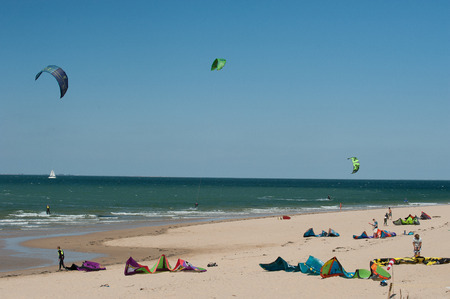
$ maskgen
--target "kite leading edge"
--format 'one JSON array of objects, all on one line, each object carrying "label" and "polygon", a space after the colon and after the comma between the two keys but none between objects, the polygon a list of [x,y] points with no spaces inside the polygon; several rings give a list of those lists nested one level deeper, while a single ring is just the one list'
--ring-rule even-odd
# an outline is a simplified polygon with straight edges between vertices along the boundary
[{"label": "kite leading edge", "polygon": [[35,80],[37,80],[43,72],[46,72],[51,74],[54,76],[58,83],[60,88],[60,98],[62,98],[65,94],[68,88],[68,78],[65,72],[59,67],[55,65],[49,65],[43,69],[36,75]]}]

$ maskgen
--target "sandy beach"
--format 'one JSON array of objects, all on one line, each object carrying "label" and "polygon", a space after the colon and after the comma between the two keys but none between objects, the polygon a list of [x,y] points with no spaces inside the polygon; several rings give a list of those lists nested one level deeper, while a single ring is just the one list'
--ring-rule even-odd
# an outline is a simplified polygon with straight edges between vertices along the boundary
[{"label": "sandy beach", "polygon": [[[450,205],[437,206],[397,208],[393,210],[393,220],[411,215],[419,215],[423,210],[434,218],[423,221],[417,226],[409,225],[395,226],[390,219],[387,226],[383,226],[383,217],[387,210],[367,210],[297,215],[291,215],[291,220],[280,220],[276,217],[216,222],[162,226],[110,231],[85,235],[32,240],[26,242],[25,246],[55,249],[55,259],[57,259],[56,246],[60,246],[66,250],[101,253],[107,256],[95,260],[108,268],[104,271],[95,272],[67,271],[56,272],[57,266],[2,273],[0,279],[0,290],[3,298],[70,298],[107,296],[111,298],[128,298],[139,296],[150,298],[173,298],[177,297],[198,298],[277,298],[281,297],[296,298],[342,298],[387,298],[388,287],[380,286],[379,281],[336,277],[323,279],[319,276],[309,276],[301,273],[269,272],[262,269],[258,263],[270,263],[280,256],[293,265],[306,261],[310,254],[326,262],[335,255],[348,272],[359,268],[368,269],[371,259],[390,257],[409,257],[413,255],[412,236],[403,234],[404,230],[419,233],[423,241],[422,257],[450,257]],[[395,265],[393,276],[395,298],[405,297],[414,298],[450,298],[450,264],[429,266],[418,264],[414,265]],[[142,265],[153,266],[161,254],[165,254],[173,266],[179,257],[197,266],[207,268],[207,272],[200,273],[178,272],[165,272],[154,274],[125,276],[123,272],[126,260],[131,256]],[[394,238],[353,240],[352,236],[361,234],[364,230],[370,235],[372,217],[377,220],[381,228],[398,233]],[[341,235],[336,238],[304,238],[303,233],[311,226],[317,234],[324,230],[333,229]],[[206,267],[209,262],[216,262],[218,267]]]}]

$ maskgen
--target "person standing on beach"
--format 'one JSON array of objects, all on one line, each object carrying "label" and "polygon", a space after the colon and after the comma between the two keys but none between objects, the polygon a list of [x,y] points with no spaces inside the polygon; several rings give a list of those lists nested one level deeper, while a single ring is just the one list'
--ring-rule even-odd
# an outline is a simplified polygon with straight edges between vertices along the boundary
[{"label": "person standing on beach", "polygon": [[421,248],[422,244],[422,241],[419,234],[415,234],[414,238],[413,238],[414,256],[415,257],[421,256],[420,255]]},{"label": "person standing on beach", "polygon": [[392,219],[392,211],[390,207],[389,208],[389,217],[391,221]]},{"label": "person standing on beach", "polygon": [[58,249],[59,265],[59,271],[61,271],[61,266],[63,269],[67,269],[66,268],[64,264],[64,252],[60,247],[59,245],[57,248]]},{"label": "person standing on beach", "polygon": [[50,215],[50,207],[51,206],[47,205],[46,210],[46,214],[49,215]]},{"label": "person standing on beach", "polygon": [[372,225],[373,229],[373,237],[376,238],[377,236],[378,226],[378,222],[374,219],[373,218],[373,223],[368,223]]}]

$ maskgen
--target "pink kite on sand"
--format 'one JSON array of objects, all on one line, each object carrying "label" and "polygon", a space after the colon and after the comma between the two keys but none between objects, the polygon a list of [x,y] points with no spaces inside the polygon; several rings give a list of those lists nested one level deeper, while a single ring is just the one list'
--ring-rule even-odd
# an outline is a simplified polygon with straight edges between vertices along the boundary
[{"label": "pink kite on sand", "polygon": [[131,257],[127,260],[125,267],[124,274],[127,275],[132,275],[141,273],[142,274],[152,274],[157,272],[170,271],[172,272],[183,271],[206,272],[206,269],[194,266],[188,262],[182,259],[178,259],[176,266],[172,268],[169,263],[165,255],[161,255],[158,261],[152,268],[148,268],[148,266],[142,265],[138,263]]}]

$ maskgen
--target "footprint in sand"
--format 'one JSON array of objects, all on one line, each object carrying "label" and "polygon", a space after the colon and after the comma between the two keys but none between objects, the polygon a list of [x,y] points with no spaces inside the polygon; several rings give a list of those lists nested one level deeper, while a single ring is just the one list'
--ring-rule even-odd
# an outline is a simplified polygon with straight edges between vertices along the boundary
[{"label": "footprint in sand", "polygon": [[292,244],[295,242],[289,241],[288,242],[280,246],[283,247],[284,247],[288,245],[288,244]]},{"label": "footprint in sand", "polygon": [[351,250],[355,250],[353,248],[343,247],[336,247],[336,248],[331,251],[333,252],[337,252],[335,251],[342,252],[346,252]]}]

